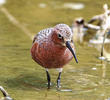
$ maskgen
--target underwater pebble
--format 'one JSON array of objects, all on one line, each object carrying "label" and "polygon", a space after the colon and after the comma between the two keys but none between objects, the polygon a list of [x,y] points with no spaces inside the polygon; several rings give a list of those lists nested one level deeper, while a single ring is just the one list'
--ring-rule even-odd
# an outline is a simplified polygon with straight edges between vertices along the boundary
[{"label": "underwater pebble", "polygon": [[46,4],[44,3],[40,3],[39,6],[41,8],[45,8],[46,6]]},{"label": "underwater pebble", "polygon": [[93,69],[92,67],[92,70],[96,70],[98,69],[94,67]]}]

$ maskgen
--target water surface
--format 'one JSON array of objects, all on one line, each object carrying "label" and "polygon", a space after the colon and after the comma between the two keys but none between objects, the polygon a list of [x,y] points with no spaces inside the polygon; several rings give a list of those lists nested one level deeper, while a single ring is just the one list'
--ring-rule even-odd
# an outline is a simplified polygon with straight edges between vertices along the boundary
[{"label": "water surface", "polygon": [[[0,11],[0,85],[2,85],[9,93],[15,100],[54,100],[68,100],[105,100],[109,98],[110,96],[110,63],[108,62],[99,60],[98,57],[100,56],[100,52],[96,49],[92,47],[88,46],[87,42],[82,45],[75,42],[79,64],[75,63],[74,59],[68,64],[64,67],[62,74],[61,84],[62,86],[60,91],[57,91],[56,86],[56,81],[58,73],[58,72],[54,70],[50,70],[51,75],[52,79],[52,86],[50,90],[48,90],[47,91],[45,70],[37,64],[31,59],[30,53],[30,49],[32,45],[32,41],[31,41],[30,37],[27,36],[22,29],[15,25],[10,21],[9,20],[4,13]],[[102,12],[102,6],[105,2],[103,1],[97,0],[78,0],[80,1],[74,0],[74,2],[71,0],[66,1],[64,0],[28,0],[7,0],[5,5],[4,6],[9,12],[11,14],[19,21],[21,25],[22,25],[30,31],[32,35],[34,35],[42,29],[49,27],[51,27],[59,23],[63,23],[67,24],[71,26],[75,18],[80,16],[84,17],[87,22],[92,16],[93,16]],[[64,4],[65,3],[81,3],[85,5],[84,9],[77,10],[61,8],[59,6]],[[39,4],[43,4],[41,8]],[[89,33],[87,37],[91,36]],[[109,5],[110,7],[110,2]]]}]

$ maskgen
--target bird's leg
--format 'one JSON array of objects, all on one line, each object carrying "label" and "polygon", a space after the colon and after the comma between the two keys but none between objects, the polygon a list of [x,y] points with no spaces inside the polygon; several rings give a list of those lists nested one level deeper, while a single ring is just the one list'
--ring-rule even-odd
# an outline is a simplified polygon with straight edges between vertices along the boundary
[{"label": "bird's leg", "polygon": [[50,89],[51,81],[50,75],[48,71],[48,69],[46,69],[46,72],[48,84],[48,89]]},{"label": "bird's leg", "polygon": [[60,83],[61,77],[61,73],[60,71],[57,79],[57,88],[60,88]]},{"label": "bird's leg", "polygon": [[57,69],[59,70],[59,74],[57,80],[57,88],[58,88],[62,87],[60,86],[60,82],[61,78],[62,68]]}]

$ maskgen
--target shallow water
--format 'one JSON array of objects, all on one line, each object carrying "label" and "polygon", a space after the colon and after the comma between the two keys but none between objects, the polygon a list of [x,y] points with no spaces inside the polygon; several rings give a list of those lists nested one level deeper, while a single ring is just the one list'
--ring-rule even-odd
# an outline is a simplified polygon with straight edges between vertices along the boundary
[{"label": "shallow water", "polygon": [[[30,54],[30,50],[32,43],[30,37],[26,35],[22,28],[18,27],[18,25],[13,24],[4,13],[4,12],[0,11],[0,85],[4,87],[15,100],[53,100],[53,98],[57,100],[107,100],[110,96],[110,66],[109,68],[110,64],[109,62],[99,60],[98,57],[100,56],[100,52],[96,49],[92,47],[88,46],[87,42],[82,45],[75,42],[79,64],[75,63],[74,59],[68,64],[64,67],[64,69],[62,73],[61,86],[62,84],[61,90],[58,91],[56,88],[56,81],[58,74],[58,72],[52,69],[50,71],[52,79],[52,85],[50,90],[48,90],[47,91],[45,70],[34,62],[31,58]],[[86,19],[86,21],[90,19],[93,15],[102,13],[102,5],[106,2],[98,0],[97,1],[93,0],[91,3],[91,0],[78,0],[80,1],[75,0],[74,3],[83,3],[85,6],[85,8],[78,10],[59,8],[59,5],[63,5],[65,3],[72,3],[72,0],[68,0],[68,2],[64,0],[59,1],[57,0],[42,0],[44,1],[38,0],[7,0],[6,4],[2,7],[5,7],[9,13],[15,17],[17,21],[19,21],[21,25],[30,31],[30,34],[34,35],[39,31],[44,28],[51,27],[57,24],[58,23],[65,23],[71,26],[74,19],[74,18],[82,16]],[[39,4],[44,4],[43,7],[40,7]],[[0,97],[2,96],[0,93]],[[109,5],[110,7],[110,2]]]}]

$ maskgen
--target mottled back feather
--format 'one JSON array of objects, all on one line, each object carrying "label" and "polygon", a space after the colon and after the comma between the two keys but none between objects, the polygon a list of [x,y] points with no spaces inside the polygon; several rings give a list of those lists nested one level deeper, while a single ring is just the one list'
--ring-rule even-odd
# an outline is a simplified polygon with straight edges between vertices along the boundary
[{"label": "mottled back feather", "polygon": [[38,33],[34,38],[33,43],[36,42],[38,42],[39,43],[47,40],[49,35],[50,35],[53,29],[54,28],[46,28],[48,29],[44,29],[39,32]]}]

